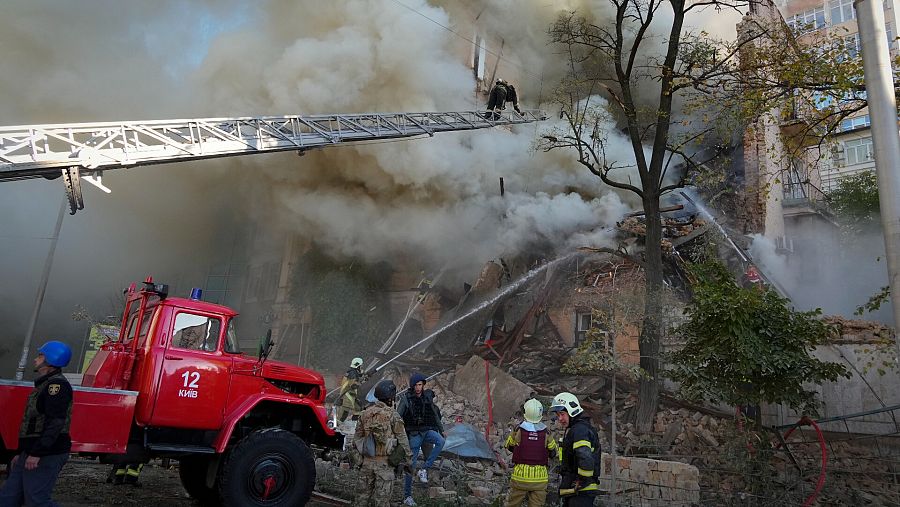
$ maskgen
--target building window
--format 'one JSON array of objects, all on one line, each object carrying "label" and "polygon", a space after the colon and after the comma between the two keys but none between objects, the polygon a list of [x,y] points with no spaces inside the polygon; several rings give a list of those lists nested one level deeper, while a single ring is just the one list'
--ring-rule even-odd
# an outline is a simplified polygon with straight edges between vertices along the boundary
[{"label": "building window", "polygon": [[782,177],[783,187],[783,194],[785,199],[802,199],[804,200],[808,198],[807,189],[808,183],[808,178],[801,178],[801,172],[804,170],[800,161],[793,159],[790,164],[790,169],[783,171]]},{"label": "building window", "polygon": [[867,162],[873,160],[873,146],[871,137],[865,137],[865,138],[850,140],[844,142],[845,158],[845,165],[853,165]]},{"label": "building window", "polygon": [[247,283],[247,287],[245,293],[245,302],[252,303],[259,301],[259,295],[262,278],[263,266],[253,266],[248,270]]},{"label": "building window", "polygon": [[861,44],[859,35],[858,33],[843,38],[844,48],[848,57],[852,59],[858,56],[861,48]]},{"label": "building window", "polygon": [[601,335],[608,335],[608,331],[602,329],[601,323],[594,318],[591,312],[576,312],[576,322],[575,345],[578,346],[582,344],[587,337],[587,332],[592,329],[597,329]]},{"label": "building window", "polygon": [[829,4],[832,24],[838,24],[855,19],[855,12],[852,0],[829,0]]},{"label": "building window", "polygon": [[476,79],[480,81],[484,80],[485,74],[486,50],[485,44],[486,44],[485,40],[480,36],[482,35],[476,33],[475,36],[473,50],[472,66],[474,73]]},{"label": "building window", "polygon": [[870,115],[866,115],[858,117],[843,119],[840,126],[840,131],[848,131],[871,126],[870,125]]},{"label": "building window", "polygon": [[819,29],[826,26],[825,15],[825,11],[824,7],[819,7],[796,14],[786,20],[787,23],[795,33],[803,33]]}]

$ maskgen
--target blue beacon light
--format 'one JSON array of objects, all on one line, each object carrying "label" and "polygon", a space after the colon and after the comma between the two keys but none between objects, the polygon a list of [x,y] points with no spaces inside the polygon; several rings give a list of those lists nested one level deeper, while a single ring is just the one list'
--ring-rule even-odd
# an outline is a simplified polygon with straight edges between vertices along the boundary
[{"label": "blue beacon light", "polygon": [[202,294],[202,289],[200,288],[192,288],[191,290],[190,299],[193,300],[197,301],[201,300]]}]

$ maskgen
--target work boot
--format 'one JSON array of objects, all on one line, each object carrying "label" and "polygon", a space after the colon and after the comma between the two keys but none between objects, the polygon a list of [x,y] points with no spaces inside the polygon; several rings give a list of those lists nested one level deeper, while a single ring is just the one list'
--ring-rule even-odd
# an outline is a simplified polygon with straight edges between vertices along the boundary
[{"label": "work boot", "polygon": [[417,471],[417,475],[421,483],[428,483],[428,477],[427,472],[425,469],[421,469]]},{"label": "work boot", "polygon": [[413,507],[417,506],[417,504],[412,497],[413,496],[407,496],[404,501],[403,503],[404,505]]}]

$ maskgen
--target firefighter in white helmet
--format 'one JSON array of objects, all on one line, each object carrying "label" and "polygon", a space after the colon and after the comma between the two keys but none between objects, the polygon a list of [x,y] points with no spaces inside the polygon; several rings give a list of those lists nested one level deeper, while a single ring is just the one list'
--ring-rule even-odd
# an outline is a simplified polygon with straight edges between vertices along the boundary
[{"label": "firefighter in white helmet", "polygon": [[592,506],[595,498],[599,492],[600,457],[601,453],[598,433],[585,413],[576,396],[566,391],[555,396],[549,412],[556,414],[560,425],[566,429],[560,449],[560,485],[559,494],[564,507],[573,507]]},{"label": "firefighter in white helmet", "polygon": [[337,414],[339,422],[345,421],[351,415],[354,419],[358,417],[362,408],[359,399],[359,387],[364,380],[364,376],[362,372],[363,358],[357,357],[351,360],[349,368],[342,379],[340,393],[340,397],[336,404],[339,408]]},{"label": "firefighter in white helmet", "polygon": [[512,461],[514,466],[510,481],[510,488],[505,507],[518,507],[524,502],[530,507],[543,506],[546,500],[548,481],[548,464],[550,456],[555,456],[559,449],[552,436],[548,433],[546,425],[542,423],[543,405],[537,399],[530,399],[524,405],[524,421],[506,438],[505,447],[513,453]]}]

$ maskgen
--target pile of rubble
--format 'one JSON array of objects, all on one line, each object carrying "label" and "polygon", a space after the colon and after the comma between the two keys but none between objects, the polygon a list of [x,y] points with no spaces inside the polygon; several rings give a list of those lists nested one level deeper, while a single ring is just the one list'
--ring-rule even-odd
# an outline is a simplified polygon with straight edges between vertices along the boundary
[{"label": "pile of rubble", "polygon": [[[677,246],[706,231],[709,224],[694,213],[687,216],[675,218],[671,217],[663,217],[661,221],[663,238],[661,242],[663,251],[671,254]],[[617,229],[621,232],[635,236],[642,237],[646,235],[646,217],[632,214],[616,224]]]}]

